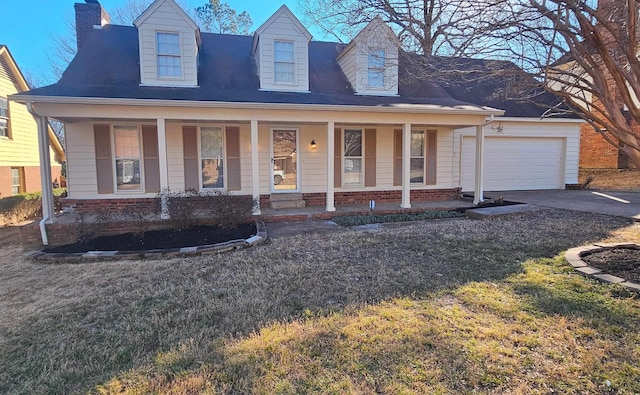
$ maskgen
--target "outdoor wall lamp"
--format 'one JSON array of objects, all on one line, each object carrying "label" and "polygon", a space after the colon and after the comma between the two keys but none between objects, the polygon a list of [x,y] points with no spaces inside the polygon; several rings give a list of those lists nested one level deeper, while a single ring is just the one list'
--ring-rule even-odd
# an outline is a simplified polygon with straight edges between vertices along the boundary
[{"label": "outdoor wall lamp", "polygon": [[316,149],[317,145],[316,144],[315,139],[312,139],[310,144],[312,149]]}]

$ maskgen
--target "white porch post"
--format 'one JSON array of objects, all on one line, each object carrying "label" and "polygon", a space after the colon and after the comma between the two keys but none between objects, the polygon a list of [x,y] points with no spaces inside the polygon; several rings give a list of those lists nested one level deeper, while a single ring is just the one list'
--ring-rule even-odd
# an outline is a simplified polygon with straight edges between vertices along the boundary
[{"label": "white porch post", "polygon": [[401,208],[411,208],[410,197],[410,170],[411,128],[411,124],[408,123],[403,125],[402,144],[402,197]]},{"label": "white porch post", "polygon": [[334,194],[334,188],[335,178],[334,174],[335,166],[334,162],[335,148],[335,125],[333,121],[327,123],[327,179],[326,202],[326,211],[331,212],[336,212]]},{"label": "white porch post", "polygon": [[483,189],[483,170],[484,140],[484,129],[482,125],[478,125],[476,128],[476,151],[475,174],[475,180],[474,199],[473,204],[477,205],[484,202]]},{"label": "white porch post", "polygon": [[40,172],[42,195],[42,199],[43,219],[46,219],[46,223],[52,223],[55,215],[53,199],[53,190],[51,172],[50,144],[48,132],[48,117],[37,117],[38,138],[38,142],[40,162]]},{"label": "white porch post", "polygon": [[167,144],[166,137],[166,120],[163,118],[158,118],[157,121],[158,149],[159,171],[161,199],[161,219],[169,219],[169,214],[167,197],[165,196],[169,189],[168,176]]},{"label": "white porch post", "polygon": [[252,197],[255,203],[253,210],[253,215],[261,215],[260,200],[259,166],[258,136],[258,120],[251,120],[250,124],[251,138],[251,164],[252,180]]}]

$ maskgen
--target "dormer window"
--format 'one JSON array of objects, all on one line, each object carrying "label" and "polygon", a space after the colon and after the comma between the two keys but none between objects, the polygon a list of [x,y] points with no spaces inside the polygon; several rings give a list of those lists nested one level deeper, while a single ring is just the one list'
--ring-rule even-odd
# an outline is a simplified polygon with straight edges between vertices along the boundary
[{"label": "dormer window", "polygon": [[367,74],[368,86],[370,88],[384,88],[385,62],[385,50],[372,50],[368,56],[368,76]]},{"label": "dormer window", "polygon": [[182,77],[182,64],[180,44],[180,34],[172,32],[156,32],[157,50],[157,67],[158,77]]},{"label": "dormer window", "polygon": [[294,59],[294,43],[290,41],[280,41],[274,40],[274,77],[275,83],[287,83],[294,84],[294,79],[295,62]]}]

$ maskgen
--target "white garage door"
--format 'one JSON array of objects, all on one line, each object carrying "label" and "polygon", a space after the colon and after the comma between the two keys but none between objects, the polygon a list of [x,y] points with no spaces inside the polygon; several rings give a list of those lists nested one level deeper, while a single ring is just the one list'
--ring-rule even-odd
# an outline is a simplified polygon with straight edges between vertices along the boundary
[{"label": "white garage door", "polygon": [[[564,138],[520,138],[498,137],[485,137],[484,172],[484,191],[519,190],[550,189],[559,189],[563,187],[564,171]],[[473,191],[475,183],[475,137],[464,137],[462,144],[461,167],[461,185],[463,191]]]}]

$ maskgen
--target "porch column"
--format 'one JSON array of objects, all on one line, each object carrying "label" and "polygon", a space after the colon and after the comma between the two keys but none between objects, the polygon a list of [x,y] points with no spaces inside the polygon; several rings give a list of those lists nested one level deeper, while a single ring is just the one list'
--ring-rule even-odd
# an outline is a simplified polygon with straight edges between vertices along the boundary
[{"label": "porch column", "polygon": [[165,194],[169,191],[168,174],[167,148],[166,133],[166,120],[163,118],[158,118],[157,121],[158,149],[159,175],[160,180],[161,202],[161,219],[169,219],[168,203]]},{"label": "porch column", "polygon": [[[48,122],[48,118],[40,116],[41,117],[37,117],[38,141],[40,164],[40,172],[42,195],[42,199],[43,219],[46,219],[46,223],[52,223],[55,215],[53,197],[53,190],[51,172],[50,144],[48,132],[49,125]],[[47,243],[43,240],[44,244],[47,245]]]},{"label": "porch column", "polygon": [[411,208],[410,197],[410,164],[411,142],[411,124],[408,123],[403,125],[402,144],[402,197],[401,208]]},{"label": "porch column", "polygon": [[478,125],[476,128],[476,151],[475,174],[475,178],[474,199],[473,204],[477,205],[484,202],[483,189],[483,170],[484,140],[484,129],[482,125]]},{"label": "porch column", "polygon": [[334,158],[335,152],[335,123],[331,120],[327,125],[327,179],[326,202],[326,212],[332,212],[336,211],[334,194],[335,172],[334,174],[335,168]]},{"label": "porch column", "polygon": [[261,215],[260,200],[259,166],[258,137],[258,120],[251,120],[250,124],[251,136],[251,160],[252,182],[252,197],[254,201],[253,215]]}]

